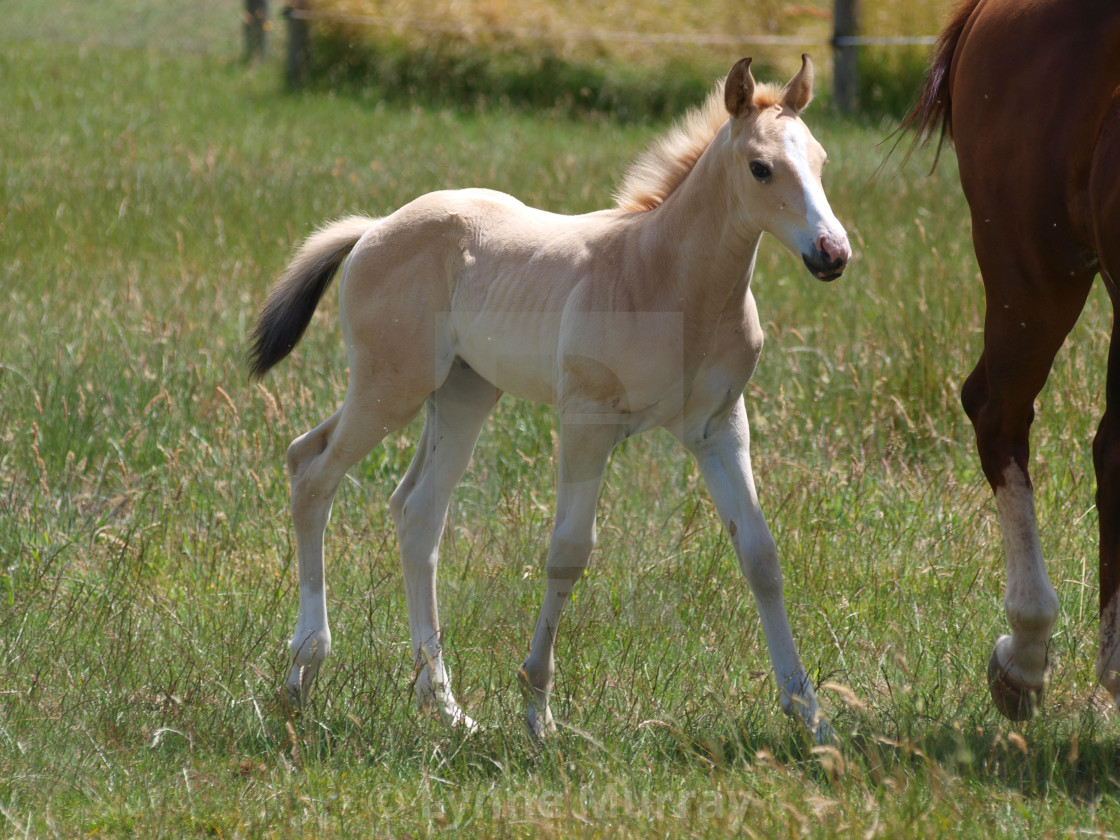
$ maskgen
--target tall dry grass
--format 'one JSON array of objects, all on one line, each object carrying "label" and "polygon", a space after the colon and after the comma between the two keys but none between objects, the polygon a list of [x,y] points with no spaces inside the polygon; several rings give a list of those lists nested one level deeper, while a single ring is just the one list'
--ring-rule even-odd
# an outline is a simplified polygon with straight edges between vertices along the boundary
[{"label": "tall dry grass", "polygon": [[[674,114],[694,99],[712,77],[726,71],[736,59],[750,54],[763,74],[791,73],[801,52],[814,54],[825,92],[831,76],[832,3],[820,0],[795,4],[761,0],[747,3],[713,0],[697,3],[595,3],[583,0],[567,3],[556,0],[437,0],[424,4],[402,0],[317,0],[313,5],[319,55],[318,72],[334,82],[348,78],[379,87],[382,93],[445,91],[447,101],[473,104],[478,99],[520,102],[538,107],[556,103],[633,116]],[[923,69],[926,47],[870,46],[863,51],[863,99],[868,108],[900,110]],[[878,0],[863,5],[863,34],[879,37],[929,35],[937,33],[949,0],[920,4]]]}]

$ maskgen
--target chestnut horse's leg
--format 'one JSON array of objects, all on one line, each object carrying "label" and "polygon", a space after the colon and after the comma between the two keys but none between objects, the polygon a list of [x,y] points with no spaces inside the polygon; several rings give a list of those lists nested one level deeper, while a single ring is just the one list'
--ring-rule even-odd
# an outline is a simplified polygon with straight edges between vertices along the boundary
[{"label": "chestnut horse's leg", "polygon": [[983,354],[962,389],[962,403],[974,426],[981,464],[995,495],[1005,549],[1007,582],[1004,603],[1012,634],[999,637],[989,664],[989,684],[994,702],[1003,715],[1015,720],[1029,717],[1037,707],[1047,675],[1049,638],[1058,610],[1057,596],[1048,578],[1041,549],[1029,470],[1029,430],[1034,414],[1034,400],[1043,387],[1056,354],[1083,307],[1094,272],[1073,271],[1045,251],[1045,237],[1026,243],[1006,232],[995,231],[990,219],[979,217],[973,207],[974,241],[987,295]]},{"label": "chestnut horse's leg", "polygon": [[1094,460],[1097,482],[1097,503],[1100,537],[1100,645],[1097,666],[1098,677],[1116,702],[1120,703],[1120,325],[1116,320],[1120,315],[1120,96],[1115,96],[1106,125],[1098,140],[1090,184],[1090,192],[1095,224],[1095,235],[1102,276],[1113,303],[1114,321],[1109,355],[1106,394],[1106,409],[1094,442]]},{"label": "chestnut horse's leg", "polygon": [[435,707],[447,723],[473,728],[474,722],[461,711],[452,694],[448,673],[443,661],[436,587],[438,551],[451,496],[469,463],[481,428],[495,406],[501,391],[461,363],[454,363],[446,382],[427,400],[425,426],[409,468],[389,503],[397,527],[407,598],[415,672],[414,693],[419,707]]},{"label": "chestnut horse's leg", "polygon": [[1106,409],[1094,440],[1093,451],[1097,483],[1097,507],[1099,519],[1099,534],[1100,632],[1097,672],[1100,681],[1116,702],[1120,704],[1120,323],[1116,319],[1120,311],[1120,292],[1106,271],[1104,275],[1113,302],[1114,322],[1109,353],[1106,392]]}]

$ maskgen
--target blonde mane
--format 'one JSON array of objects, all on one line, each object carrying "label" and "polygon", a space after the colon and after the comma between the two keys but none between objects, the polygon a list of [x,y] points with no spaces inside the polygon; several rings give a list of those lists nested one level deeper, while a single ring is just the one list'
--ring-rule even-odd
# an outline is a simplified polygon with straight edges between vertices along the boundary
[{"label": "blonde mane", "polygon": [[[647,149],[627,170],[615,194],[616,207],[633,212],[641,212],[656,208],[683,182],[728,117],[724,95],[725,78],[718,80],[704,102],[699,106],[691,109],[663,136],[653,141]],[[757,84],[753,101],[756,107],[768,107],[780,101],[780,88],[767,84]]]}]

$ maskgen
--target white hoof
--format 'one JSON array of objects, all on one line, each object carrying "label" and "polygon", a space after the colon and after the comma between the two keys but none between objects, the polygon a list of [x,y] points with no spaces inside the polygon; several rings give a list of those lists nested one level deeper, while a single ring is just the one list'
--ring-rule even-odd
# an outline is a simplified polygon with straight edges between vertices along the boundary
[{"label": "white hoof", "polygon": [[526,709],[526,721],[531,736],[537,740],[543,740],[554,734],[557,728],[550,711],[547,706],[541,711],[535,704],[527,704]]},{"label": "white hoof", "polygon": [[829,722],[818,714],[818,719],[815,725],[810,725],[810,731],[817,746],[834,746],[839,744],[839,737],[836,731]]},{"label": "white hoof", "polygon": [[530,683],[527,673],[523,667],[517,672],[525,706],[527,726],[533,739],[541,740],[555,733],[556,726],[548,704],[547,695],[533,688]]},{"label": "white hoof", "polygon": [[1004,635],[999,638],[988,664],[988,681],[990,693],[994,704],[999,712],[1009,720],[1018,721],[1030,719],[1036,714],[1041,705],[1050,674],[1048,662],[1044,670],[1041,683],[1033,686],[1027,682],[1021,670],[1008,655],[1008,649],[1011,643],[1011,636]]},{"label": "white hoof", "polygon": [[781,693],[779,700],[783,712],[790,717],[801,722],[809,731],[817,745],[827,745],[835,743],[837,739],[835,731],[828,721],[824,718],[813,690],[806,676],[791,681]]},{"label": "white hoof", "polygon": [[469,716],[456,704],[452,703],[450,706],[439,708],[441,718],[445,724],[451,728],[461,730],[467,734],[473,734],[479,731],[479,726],[477,722]]},{"label": "white hoof", "polygon": [[292,664],[286,684],[287,698],[290,704],[297,708],[305,705],[321,665],[329,656],[331,648],[331,637],[329,629],[306,631],[298,627],[289,644],[289,649],[292,659]]},{"label": "white hoof", "polygon": [[448,684],[450,675],[446,666],[440,666],[441,676],[432,677],[432,666],[428,665],[417,676],[414,688],[414,700],[418,710],[434,710],[438,712],[442,721],[451,728],[462,729],[468,733],[473,733],[479,730],[478,723],[465,713],[457,703]]},{"label": "white hoof", "polygon": [[309,694],[319,667],[318,663],[306,666],[302,666],[298,664],[293,665],[285,685],[285,698],[291,710],[299,710],[307,704]]}]

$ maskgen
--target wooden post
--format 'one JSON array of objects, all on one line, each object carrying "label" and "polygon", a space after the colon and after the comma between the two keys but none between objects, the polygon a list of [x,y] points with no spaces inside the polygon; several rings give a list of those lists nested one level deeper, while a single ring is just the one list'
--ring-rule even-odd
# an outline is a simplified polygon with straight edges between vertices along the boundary
[{"label": "wooden post", "polygon": [[284,13],[288,23],[288,45],[286,79],[289,88],[298,88],[304,81],[310,49],[310,29],[308,20],[297,13],[309,10],[311,0],[289,0]]},{"label": "wooden post", "polygon": [[860,0],[835,0],[834,11],[834,37],[833,41],[834,57],[834,100],[841,113],[851,114],[857,108],[859,94],[859,76],[858,67],[860,46],[853,41],[859,36],[859,22]]},{"label": "wooden post", "polygon": [[246,11],[244,15],[245,59],[250,62],[263,59],[266,48],[266,27],[268,16],[268,0],[246,0]]}]

